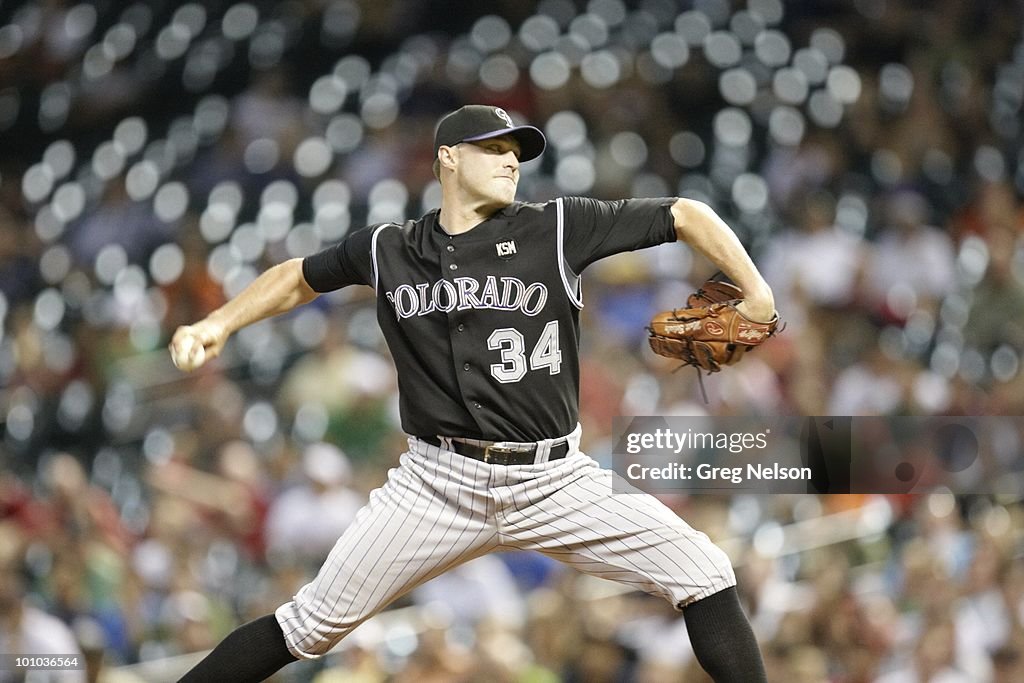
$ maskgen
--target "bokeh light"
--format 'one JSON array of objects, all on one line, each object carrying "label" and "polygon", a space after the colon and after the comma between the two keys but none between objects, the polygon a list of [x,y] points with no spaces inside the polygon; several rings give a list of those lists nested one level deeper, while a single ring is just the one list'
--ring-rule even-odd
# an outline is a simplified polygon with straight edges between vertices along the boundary
[{"label": "bokeh light", "polygon": [[508,44],[511,37],[511,29],[507,21],[502,17],[495,15],[487,15],[477,20],[470,32],[470,39],[474,46],[482,53],[494,52],[502,49]]},{"label": "bokeh light", "polygon": [[398,117],[398,102],[393,94],[385,92],[379,92],[371,95],[364,100],[361,110],[362,119],[368,127],[376,129],[388,128]]},{"label": "bokeh light", "polygon": [[494,55],[489,57],[481,64],[479,76],[480,81],[491,90],[501,92],[509,90],[515,86],[519,79],[519,68],[514,59],[506,55]]},{"label": "bokeh light", "polygon": [[16,55],[23,45],[24,39],[24,34],[20,26],[13,24],[0,26],[0,59],[6,59]]},{"label": "bokeh light", "polygon": [[125,162],[125,157],[124,153],[118,145],[111,141],[105,141],[98,146],[95,151],[92,158],[92,170],[97,177],[103,180],[108,181],[122,172]]},{"label": "bokeh light", "polygon": [[205,7],[199,3],[186,3],[175,10],[171,23],[171,27],[178,27],[189,40],[195,38],[202,32],[206,25],[207,19],[207,13]]},{"label": "bokeh light", "polygon": [[545,132],[549,143],[558,150],[573,150],[583,145],[587,138],[587,128],[586,123],[580,114],[574,111],[567,110],[558,112],[551,116],[545,126]]},{"label": "bokeh light", "polygon": [[751,104],[756,98],[758,89],[756,80],[748,70],[741,68],[735,68],[724,71],[719,78],[719,90],[724,100],[730,104],[738,106]]},{"label": "bokeh light", "polygon": [[800,111],[792,107],[780,106],[774,108],[769,118],[769,129],[772,139],[780,145],[793,146],[800,144],[806,131],[806,122]]},{"label": "bokeh light", "polygon": [[53,189],[54,175],[53,171],[46,165],[41,163],[32,165],[25,173],[22,177],[22,194],[29,203],[35,203],[43,201],[49,196]]},{"label": "bokeh light", "polygon": [[133,164],[126,174],[125,181],[126,191],[131,200],[138,201],[147,199],[155,192],[160,180],[160,172],[156,164],[149,160],[145,160]]},{"label": "bokeh light", "polygon": [[846,49],[845,42],[840,34],[835,30],[831,28],[817,28],[812,33],[809,42],[810,47],[818,50],[824,55],[831,65],[838,65],[843,61]]},{"label": "bokeh light", "polygon": [[745,146],[750,140],[752,132],[752,124],[749,116],[743,110],[736,108],[725,108],[716,114],[714,121],[714,131],[716,139],[727,146],[734,147]]},{"label": "bokeh light", "polygon": [[782,21],[784,14],[784,5],[782,0],[748,0],[747,5],[751,13],[759,17],[764,24],[770,26],[777,24]]},{"label": "bokeh light", "polygon": [[260,138],[249,143],[245,150],[243,158],[246,168],[250,173],[257,174],[267,173],[278,164],[280,151],[278,144],[275,140],[268,138]]},{"label": "bokeh light", "polygon": [[310,88],[309,101],[311,109],[316,113],[326,115],[335,113],[341,108],[347,95],[347,88],[344,81],[335,74],[322,76],[316,80]]},{"label": "bokeh light", "polygon": [[657,63],[669,69],[677,69],[685,65],[689,58],[689,46],[685,38],[676,33],[661,33],[652,41],[650,50],[653,57]]},{"label": "bokeh light", "polygon": [[69,140],[58,140],[51,143],[46,149],[43,154],[42,162],[50,171],[52,177],[55,181],[68,175],[74,166],[76,159],[76,153],[74,148]]},{"label": "bokeh light", "polygon": [[352,114],[340,114],[332,119],[328,125],[325,134],[326,138],[335,152],[342,154],[349,152],[357,148],[363,140],[364,128],[360,118]]},{"label": "bokeh light", "polygon": [[758,59],[767,66],[774,67],[779,67],[788,63],[791,55],[791,45],[787,36],[779,30],[764,30],[757,35],[754,42],[755,53]]},{"label": "bokeh light", "polygon": [[670,154],[676,163],[685,168],[693,168],[699,166],[704,162],[706,150],[703,140],[699,135],[690,131],[682,131],[673,135],[670,141]]},{"label": "bokeh light", "polygon": [[188,207],[189,195],[186,187],[183,183],[175,181],[164,184],[155,194],[153,205],[155,216],[165,223],[173,223],[181,219]]},{"label": "bokeh light", "polygon": [[[62,244],[55,244],[46,249],[40,258],[39,267],[43,279],[50,285],[59,285],[67,276],[71,269],[72,261],[70,250]],[[0,320],[4,317],[0,314]]]},{"label": "bokeh light", "polygon": [[239,3],[230,7],[224,15],[222,22],[222,30],[225,37],[231,40],[237,41],[250,37],[257,27],[259,20],[259,13],[256,7],[248,3]]},{"label": "bokeh light", "polygon": [[85,207],[86,201],[86,192],[79,182],[68,182],[61,185],[53,194],[52,203],[54,216],[63,223],[68,223],[80,217]]},{"label": "bokeh light", "polygon": [[725,68],[733,66],[740,61],[742,54],[742,47],[735,35],[726,31],[713,31],[705,38],[703,47],[705,55],[709,62],[718,68]]},{"label": "bokeh light", "polygon": [[613,86],[621,78],[621,67],[614,53],[607,50],[600,50],[583,57],[580,67],[580,72],[584,81],[595,88],[603,89]]},{"label": "bokeh light", "polygon": [[710,34],[712,29],[712,25],[710,19],[702,12],[695,10],[688,10],[679,15],[675,22],[675,31],[684,38],[688,44],[692,47],[703,45],[705,41]]},{"label": "bokeh light", "polygon": [[792,105],[802,104],[808,98],[809,88],[806,77],[800,70],[793,68],[783,68],[776,71],[773,80],[773,90],[776,96],[781,102]]},{"label": "bokeh light", "polygon": [[519,30],[519,39],[525,47],[534,52],[543,52],[553,48],[560,34],[558,23],[552,17],[542,14],[535,14],[525,20]]},{"label": "bokeh light", "polygon": [[332,148],[323,137],[311,137],[301,142],[297,148],[294,155],[293,164],[300,175],[309,178],[317,177],[323,174],[330,168],[333,158]]},{"label": "bokeh light", "polygon": [[802,48],[797,50],[793,57],[793,66],[802,72],[807,79],[808,83],[812,85],[818,85],[824,82],[829,72],[829,65],[828,60],[824,54],[819,50],[812,48]]},{"label": "bokeh light", "polygon": [[609,38],[608,26],[600,15],[587,12],[578,16],[571,21],[568,33],[581,39],[583,43],[591,50],[595,50],[604,46]]},{"label": "bokeh light", "polygon": [[185,255],[180,246],[175,243],[168,243],[160,246],[151,254],[149,261],[149,275],[155,283],[166,286],[174,283],[182,275],[185,265]]},{"label": "bokeh light", "polygon": [[632,131],[624,131],[614,135],[610,141],[609,148],[612,159],[622,167],[632,170],[638,169],[644,165],[648,155],[646,143],[640,135]]},{"label": "bokeh light", "polygon": [[555,179],[561,189],[567,193],[574,194],[586,193],[593,185],[596,179],[596,174],[594,166],[591,160],[582,154],[569,154],[558,162],[555,173]]},{"label": "bokeh light", "polygon": [[565,85],[570,75],[570,65],[565,56],[557,52],[547,52],[537,56],[531,63],[530,70],[531,79],[539,87],[546,90],[554,90]]}]

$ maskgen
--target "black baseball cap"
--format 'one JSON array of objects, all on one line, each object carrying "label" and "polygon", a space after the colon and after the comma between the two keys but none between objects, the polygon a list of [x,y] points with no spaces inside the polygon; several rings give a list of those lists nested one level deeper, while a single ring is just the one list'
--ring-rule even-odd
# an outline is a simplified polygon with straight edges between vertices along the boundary
[{"label": "black baseball cap", "polygon": [[440,146],[453,146],[462,142],[473,142],[508,135],[516,139],[520,146],[520,161],[528,161],[542,154],[546,145],[546,140],[542,132],[535,127],[527,125],[515,126],[510,116],[503,108],[486,105],[467,105],[446,115],[439,123],[435,134],[434,147],[435,160]]}]

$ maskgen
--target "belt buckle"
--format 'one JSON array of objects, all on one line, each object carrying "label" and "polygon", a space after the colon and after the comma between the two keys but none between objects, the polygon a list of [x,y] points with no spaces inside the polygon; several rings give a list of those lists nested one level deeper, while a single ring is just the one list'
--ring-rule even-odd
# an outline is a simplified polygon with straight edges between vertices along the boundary
[{"label": "belt buckle", "polygon": [[484,462],[490,464],[508,465],[509,460],[517,454],[521,454],[536,453],[536,447],[532,445],[527,446],[506,442],[494,442],[484,448]]}]

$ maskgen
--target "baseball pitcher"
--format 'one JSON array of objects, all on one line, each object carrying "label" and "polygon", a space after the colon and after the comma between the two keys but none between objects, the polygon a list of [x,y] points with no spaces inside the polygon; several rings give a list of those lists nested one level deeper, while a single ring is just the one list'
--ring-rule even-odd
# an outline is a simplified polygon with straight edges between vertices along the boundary
[{"label": "baseball pitcher", "polygon": [[605,201],[570,196],[539,204],[515,201],[520,163],[540,156],[547,142],[537,127],[516,125],[501,108],[470,104],[444,117],[436,130],[434,170],[442,186],[442,207],[416,220],[367,226],[314,256],[287,261],[269,269],[240,294],[200,322],[176,330],[169,348],[176,365],[189,371],[220,353],[231,334],[258,320],[293,309],[323,293],[352,285],[370,286],[376,291],[377,317],[397,367],[402,424],[409,448],[330,552],[317,576],[274,613],[237,628],[185,677],[185,681],[261,681],[293,660],[320,658],[352,630],[412,588],[465,561],[495,550],[536,550],[595,576],[616,580],[662,597],[683,612],[697,659],[717,683],[754,683],[767,680],[756,641],[738,600],[733,570],[725,553],[653,497],[646,494],[612,495],[612,474],[581,451],[578,412],[581,273],[599,258],[680,239],[704,255],[737,284],[728,296],[693,297],[688,308],[663,315],[652,323],[652,348],[708,370],[736,361],[745,349],[771,336],[777,320],[772,293],[730,228],[704,203],[678,198]]}]

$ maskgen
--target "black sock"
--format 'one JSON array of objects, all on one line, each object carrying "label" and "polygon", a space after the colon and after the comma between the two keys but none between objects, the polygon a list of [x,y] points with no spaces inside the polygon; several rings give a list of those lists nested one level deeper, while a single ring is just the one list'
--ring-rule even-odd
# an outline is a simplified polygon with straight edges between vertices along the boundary
[{"label": "black sock", "polygon": [[233,631],[208,655],[180,679],[179,683],[248,683],[264,680],[287,664],[297,660],[286,647],[283,633],[274,614],[269,614],[241,626]]},{"label": "black sock", "polygon": [[752,630],[740,604],[736,587],[731,587],[688,605],[683,611],[689,637],[698,661],[716,683],[767,683],[766,673],[760,652]]}]

